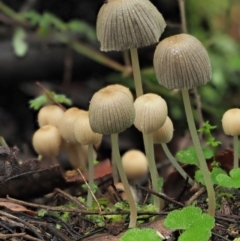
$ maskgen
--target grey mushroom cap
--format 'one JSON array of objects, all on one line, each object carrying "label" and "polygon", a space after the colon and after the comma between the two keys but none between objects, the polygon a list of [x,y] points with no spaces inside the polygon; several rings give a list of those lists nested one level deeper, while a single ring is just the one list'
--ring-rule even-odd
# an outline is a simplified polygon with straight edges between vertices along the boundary
[{"label": "grey mushroom cap", "polygon": [[212,73],[210,60],[207,52],[205,48],[199,40],[193,36],[186,34],[179,34],[166,38],[159,43],[155,51],[154,56],[154,66],[156,74],[157,79],[159,84],[169,89],[179,88],[182,89],[190,89],[207,83],[211,79]]},{"label": "grey mushroom cap", "polygon": [[97,21],[97,37],[100,42],[102,51],[123,51],[129,49],[142,47],[151,45],[158,42],[160,37],[166,26],[166,24],[161,14],[153,4],[148,0],[108,0],[101,8],[98,14]]}]

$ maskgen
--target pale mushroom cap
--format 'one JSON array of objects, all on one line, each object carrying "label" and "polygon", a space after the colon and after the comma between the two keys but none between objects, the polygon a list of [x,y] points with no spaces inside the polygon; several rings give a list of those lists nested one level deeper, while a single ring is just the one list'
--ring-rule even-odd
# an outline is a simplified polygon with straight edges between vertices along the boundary
[{"label": "pale mushroom cap", "polygon": [[74,131],[75,139],[80,143],[83,145],[87,145],[91,144],[93,145],[97,145],[101,142],[102,138],[102,135],[98,133],[94,133],[91,128],[89,121],[89,115],[88,111],[82,111],[78,116],[75,121],[74,124]]},{"label": "pale mushroom cap", "polygon": [[173,136],[173,124],[170,118],[168,116],[163,126],[158,129],[158,130],[153,132],[153,143],[156,144],[166,143],[170,142]]},{"label": "pale mushroom cap", "polygon": [[57,127],[59,126],[59,123],[61,119],[64,112],[64,111],[60,106],[54,105],[48,105],[41,108],[38,114],[38,122],[40,127],[44,126],[45,125],[49,125],[47,124],[53,125]]},{"label": "pale mushroom cap", "polygon": [[148,172],[148,162],[146,157],[145,154],[138,150],[128,150],[122,157],[122,164],[127,177],[130,180],[136,180],[141,178],[145,176]]},{"label": "pale mushroom cap", "polygon": [[136,113],[136,116],[134,122],[135,127],[140,131],[146,134],[153,132],[157,130],[163,125],[166,120],[168,114],[168,110],[166,102],[163,98],[156,94],[148,93],[150,94],[145,94],[139,97],[135,100],[134,105]]},{"label": "pale mushroom cap", "polygon": [[159,43],[155,51],[154,56],[154,66],[156,74],[159,84],[169,89],[179,88],[182,89],[190,89],[202,85],[206,84],[211,78],[212,73],[210,60],[207,52],[205,48],[199,40],[193,36],[186,34],[179,34],[166,38]]},{"label": "pale mushroom cap", "polygon": [[97,21],[97,37],[101,44],[101,51],[121,51],[134,48],[138,48],[151,45],[158,42],[160,37],[166,26],[166,24],[161,14],[153,4],[148,0],[108,0],[101,8],[98,14]]},{"label": "pale mushroom cap", "polygon": [[240,135],[240,109],[238,108],[232,108],[234,109],[230,109],[224,113],[222,120],[222,123],[223,129],[226,135],[237,136],[235,135]]},{"label": "pale mushroom cap", "polygon": [[76,143],[77,142],[74,135],[73,128],[74,122],[79,114],[83,111],[75,107],[72,107],[65,111],[60,121],[59,128],[59,130],[61,134],[65,141],[72,143]]},{"label": "pale mushroom cap", "polygon": [[61,148],[61,147],[63,140],[58,129],[54,126],[50,125],[45,125],[39,129],[34,133],[32,141],[35,151],[40,155],[48,157],[53,157],[57,156]]},{"label": "pale mushroom cap", "polygon": [[110,86],[102,89],[95,93],[92,98],[90,102],[89,111],[89,115],[90,125],[93,131],[105,135],[114,134],[119,133],[130,127],[133,123],[135,116],[135,111],[132,99],[129,96],[126,92],[121,90],[121,88],[118,90]]}]

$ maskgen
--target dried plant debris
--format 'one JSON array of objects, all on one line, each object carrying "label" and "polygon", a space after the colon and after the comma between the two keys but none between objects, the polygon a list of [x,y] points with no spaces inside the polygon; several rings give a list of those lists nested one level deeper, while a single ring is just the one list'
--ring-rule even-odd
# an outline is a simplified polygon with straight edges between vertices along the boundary
[{"label": "dried plant debris", "polygon": [[[1,186],[0,191],[0,197],[6,197],[6,195],[25,200],[30,198],[41,197],[41,196],[51,192],[57,187],[60,188],[67,188],[71,186],[75,183],[79,185],[79,183],[83,183],[82,179],[79,175],[69,178],[65,177],[63,172],[60,166],[58,165],[47,167],[43,166],[39,160],[35,159],[31,159],[24,161],[21,165],[18,161],[17,156],[18,149],[15,147],[11,148],[5,147],[0,147],[0,182]],[[94,178],[97,179],[108,175],[111,173],[111,169],[109,161],[105,160],[102,164],[101,161],[96,167]],[[87,180],[89,178],[84,174]]]}]

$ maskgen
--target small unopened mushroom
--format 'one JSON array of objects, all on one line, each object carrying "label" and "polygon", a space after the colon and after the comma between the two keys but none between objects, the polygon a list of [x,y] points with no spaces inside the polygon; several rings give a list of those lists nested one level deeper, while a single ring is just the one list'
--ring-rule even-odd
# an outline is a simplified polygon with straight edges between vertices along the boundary
[{"label": "small unopened mushroom", "polygon": [[[144,144],[145,150],[149,164],[149,169],[152,183],[152,187],[155,192],[159,192],[157,182],[158,178],[158,174],[154,156],[154,152],[153,139],[152,133],[158,129],[163,125],[166,120],[168,111],[166,102],[163,98],[158,95],[151,93],[145,94],[139,97],[135,100],[134,105],[136,113],[136,117],[134,123],[137,129],[143,133]],[[158,197],[154,195],[153,198],[154,204],[157,209],[161,210],[161,203]]]},{"label": "small unopened mushroom", "polygon": [[62,136],[66,142],[71,143],[77,143],[77,142],[74,135],[73,128],[74,122],[78,116],[81,112],[82,110],[79,109],[75,107],[72,107],[65,111],[64,114],[63,114],[59,124],[59,130]]},{"label": "small unopened mushroom", "polygon": [[211,78],[212,73],[210,59],[206,50],[198,39],[188,34],[179,34],[163,39],[158,45],[154,54],[154,67],[159,84],[169,89],[175,89],[173,88],[181,89],[185,111],[190,132],[199,162],[199,166],[203,174],[203,178],[205,182],[209,200],[208,213],[213,217],[215,213],[215,193],[209,171],[200,142],[194,121],[190,99],[188,90],[207,83]]},{"label": "small unopened mushroom", "polygon": [[239,156],[238,149],[238,137],[240,134],[240,109],[238,108],[233,108],[228,110],[224,113],[224,114],[222,118],[222,126],[224,131],[226,135],[229,135],[233,136],[234,152],[234,163],[233,167],[236,168],[240,167],[239,166],[239,161],[238,154]]},{"label": "small unopened mushroom", "polygon": [[93,131],[105,135],[114,134],[119,133],[130,127],[133,123],[135,116],[135,110],[133,104],[132,98],[129,98],[129,94],[122,90],[122,86],[117,89],[117,88],[110,85],[106,87],[101,89],[94,94],[90,102],[89,111],[89,115],[90,125]]},{"label": "small unopened mushroom", "polygon": [[174,157],[170,151],[166,143],[170,142],[173,136],[173,130],[174,132],[173,124],[170,118],[168,116],[163,126],[158,129],[157,131],[153,132],[153,143],[156,144],[161,144],[162,147],[166,155],[172,164],[183,177],[185,180],[188,176],[189,184],[190,182],[191,186],[194,182],[191,177],[189,177],[188,175],[180,165]]},{"label": "small unopened mushroom", "polygon": [[93,145],[99,145],[102,139],[102,135],[98,133],[94,133],[91,128],[90,126],[89,119],[89,112],[87,111],[82,111],[75,120],[73,129],[75,137],[78,142],[83,145],[88,145],[88,162],[89,182],[89,186],[87,198],[87,206],[92,206],[92,195],[90,189],[92,190],[93,190],[94,180],[94,151]]},{"label": "small unopened mushroom", "polygon": [[38,114],[38,122],[40,127],[44,126],[49,124],[58,127],[61,119],[64,113],[64,109],[59,106],[55,105],[48,105],[41,108]]},{"label": "small unopened mushroom", "polygon": [[133,101],[126,92],[121,90],[122,87],[117,89],[109,86],[100,90],[94,94],[90,102],[89,113],[90,125],[93,131],[105,135],[111,135],[112,151],[113,160],[116,165],[128,199],[130,208],[130,220],[129,227],[136,227],[137,212],[136,205],[130,189],[128,181],[122,165],[121,159],[119,151],[118,140],[118,134],[128,128],[133,124],[135,116],[135,111]]},{"label": "small unopened mushroom", "polygon": [[167,116],[166,120],[162,126],[157,130],[153,132],[153,142],[156,143],[166,143],[170,142],[173,136],[173,124],[170,118]]},{"label": "small unopened mushroom", "polygon": [[122,161],[123,167],[128,179],[133,182],[145,177],[148,172],[148,162],[146,157],[144,153],[138,150],[130,150],[126,152],[125,152],[123,156],[122,157]]},{"label": "small unopened mushroom", "polygon": [[155,131],[161,127],[165,122],[167,117],[168,111],[166,101],[160,96],[156,94],[150,93],[142,95],[135,100],[134,105],[136,113],[136,116],[134,122],[135,127],[140,131],[147,134]]},{"label": "small unopened mushroom", "polygon": [[33,146],[36,152],[40,155],[48,157],[52,159],[55,164],[56,162],[56,157],[59,153],[62,146],[63,140],[58,129],[54,126],[50,125],[47,125],[43,126],[34,133],[32,140]]},{"label": "small unopened mushroom", "polygon": [[130,49],[134,79],[137,96],[139,96],[143,94],[137,48],[151,45],[158,42],[160,37],[166,26],[166,24],[162,16],[153,4],[148,0],[108,0],[101,8],[98,14],[97,21],[97,37],[100,42],[102,51],[122,51]]}]

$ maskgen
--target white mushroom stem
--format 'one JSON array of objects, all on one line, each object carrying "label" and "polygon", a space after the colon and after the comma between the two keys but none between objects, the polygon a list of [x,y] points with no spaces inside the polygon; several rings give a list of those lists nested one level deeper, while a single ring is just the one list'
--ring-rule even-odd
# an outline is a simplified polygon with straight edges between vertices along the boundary
[{"label": "white mushroom stem", "polygon": [[195,149],[198,158],[199,164],[199,166],[202,172],[203,177],[206,187],[208,195],[208,214],[214,217],[216,204],[215,199],[215,194],[209,170],[205,159],[201,145],[199,140],[198,135],[194,121],[192,110],[190,102],[189,93],[187,89],[181,89],[183,98],[183,101],[185,109],[189,129]]},{"label": "white mushroom stem", "polygon": [[170,161],[172,164],[180,174],[181,174],[184,179],[188,178],[188,181],[191,186],[192,184],[193,186],[194,182],[191,177],[187,174],[181,166],[176,160],[173,156],[168,147],[166,144],[167,143],[161,143],[163,149],[167,157]]},{"label": "white mushroom stem", "polygon": [[234,154],[234,159],[233,168],[238,168],[239,166],[239,160],[238,145],[238,135],[234,135],[233,138]]},{"label": "white mushroom stem", "polygon": [[[158,193],[162,190],[159,190],[158,183],[158,173],[156,164],[154,156],[154,150],[152,133],[148,133],[150,134],[143,134],[144,143],[146,155],[147,158],[149,163],[149,170],[151,178],[152,186],[153,191],[154,191]],[[154,205],[159,211],[162,209],[160,199],[155,195],[153,195],[153,201]]]},{"label": "white mushroom stem", "polygon": [[90,144],[88,146],[88,165],[89,181],[89,187],[87,197],[87,205],[88,207],[92,206],[92,198],[93,200],[92,194],[90,190],[92,190],[93,193],[94,179],[94,151],[93,146],[94,145]]},{"label": "white mushroom stem", "polygon": [[127,197],[128,203],[129,201],[130,211],[130,219],[129,228],[133,228],[136,227],[137,213],[136,204],[128,182],[126,174],[125,174],[121,159],[119,151],[118,142],[118,134],[111,134],[111,140],[113,156],[113,161],[117,162],[116,163],[121,181],[124,187],[125,193]]},{"label": "white mushroom stem", "polygon": [[134,81],[136,92],[137,97],[143,95],[143,91],[142,84],[140,68],[138,56],[138,52],[136,48],[132,48],[134,49],[130,49],[130,50],[132,65],[134,80]]}]

